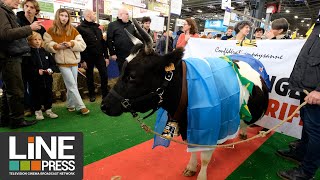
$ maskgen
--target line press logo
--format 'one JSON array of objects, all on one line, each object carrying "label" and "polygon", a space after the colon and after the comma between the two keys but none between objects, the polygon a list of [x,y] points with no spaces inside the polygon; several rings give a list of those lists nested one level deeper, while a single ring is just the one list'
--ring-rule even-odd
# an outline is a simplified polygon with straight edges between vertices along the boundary
[{"label": "line press logo", "polygon": [[0,133],[0,142],[4,142],[4,147],[0,148],[0,178],[12,180],[17,179],[42,179],[46,178],[46,180],[54,179],[65,180],[63,179],[74,180],[82,179],[83,175],[83,137],[82,133],[32,133],[18,132],[16,133]]}]

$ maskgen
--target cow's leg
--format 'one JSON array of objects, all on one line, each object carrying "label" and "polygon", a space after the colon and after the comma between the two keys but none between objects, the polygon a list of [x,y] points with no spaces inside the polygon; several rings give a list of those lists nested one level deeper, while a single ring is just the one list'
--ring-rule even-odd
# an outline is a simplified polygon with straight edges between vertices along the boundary
[{"label": "cow's leg", "polygon": [[186,168],[183,173],[183,175],[188,177],[193,176],[196,174],[198,161],[197,160],[197,154],[196,152],[192,152],[191,155],[189,162]]},{"label": "cow's leg", "polygon": [[197,178],[197,180],[207,180],[207,169],[209,162],[210,162],[213,151],[213,150],[209,151],[205,151],[201,152],[201,169]]},{"label": "cow's leg", "polygon": [[239,135],[240,139],[245,140],[247,139],[247,129],[248,125],[243,122],[245,121],[241,120],[240,121],[240,137]]}]

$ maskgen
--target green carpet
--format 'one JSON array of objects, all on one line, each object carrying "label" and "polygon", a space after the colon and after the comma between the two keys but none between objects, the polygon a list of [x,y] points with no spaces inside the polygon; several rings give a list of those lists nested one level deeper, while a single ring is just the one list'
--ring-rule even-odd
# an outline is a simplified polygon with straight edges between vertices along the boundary
[{"label": "green carpet", "polygon": [[[276,172],[283,170],[286,170],[291,168],[296,167],[296,164],[290,161],[284,159],[280,157],[275,154],[276,150],[280,149],[284,149],[288,147],[288,143],[296,139],[279,133],[276,133],[272,136],[256,151],[240,166],[227,178],[228,180],[245,179],[268,179],[272,180],[277,179],[281,179],[277,176]],[[319,169],[316,176],[316,179],[320,179],[320,174]]]},{"label": "green carpet", "polygon": [[[111,155],[131,147],[135,145],[146,141],[152,138],[153,135],[145,133],[145,131],[141,129],[138,123],[132,118],[131,114],[126,113],[119,117],[110,117],[104,114],[100,109],[100,102],[91,103],[89,102],[85,102],[90,111],[90,115],[82,115],[78,112],[68,112],[64,104],[62,103],[53,106],[53,111],[60,116],[56,119],[50,119],[45,117],[45,120],[39,121],[36,125],[28,127],[12,130],[8,128],[0,128],[0,132],[83,132],[84,140],[84,165],[86,165]],[[154,128],[155,115],[145,119],[145,123]]]}]

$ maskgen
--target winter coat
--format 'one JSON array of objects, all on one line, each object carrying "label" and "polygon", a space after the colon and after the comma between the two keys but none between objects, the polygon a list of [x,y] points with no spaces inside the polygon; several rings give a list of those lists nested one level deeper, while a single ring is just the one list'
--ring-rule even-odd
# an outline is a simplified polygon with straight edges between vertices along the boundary
[{"label": "winter coat", "polygon": [[289,89],[302,92],[304,89],[310,91],[316,90],[320,92],[320,36],[320,23],[316,23],[312,32],[301,50],[289,79]]},{"label": "winter coat", "polygon": [[87,46],[85,50],[81,53],[81,61],[92,61],[92,58],[95,57],[103,55],[106,58],[108,58],[108,53],[107,49],[106,42],[103,38],[102,32],[100,28],[99,29],[99,24],[97,24],[93,22],[89,22],[85,20],[76,28],[81,35],[85,42]]},{"label": "winter coat", "polygon": [[15,15],[11,8],[10,8],[0,1],[0,20],[1,18],[0,25],[0,58],[7,58],[9,57],[7,53],[7,47],[12,41],[17,40],[22,38],[26,38],[30,35],[32,34],[32,30],[30,26],[28,26],[20,27],[18,23],[14,24],[11,24],[11,22],[17,22],[17,20]]},{"label": "winter coat", "polygon": [[[86,47],[86,43],[84,41],[82,37],[76,29],[72,27],[72,31],[70,36],[66,36],[66,32],[64,32],[60,35],[57,35],[53,33],[52,28],[49,29],[44,35],[44,46],[45,50],[51,53],[55,53],[54,58],[58,66],[62,66],[66,67],[77,66],[80,61],[80,52],[84,51]],[[71,42],[73,47],[62,50],[58,50],[56,47],[58,43],[59,44],[63,42]]]},{"label": "winter coat", "polygon": [[41,69],[46,70],[50,68],[53,72],[57,72],[58,71],[56,65],[56,64],[52,56],[49,52],[46,52],[44,48],[31,48],[31,56],[27,58],[29,58],[29,64],[28,62],[29,67],[24,68],[29,72],[31,76],[30,80],[32,83],[36,83],[38,86],[42,87],[51,86],[53,81],[52,77],[53,76],[46,73],[42,75],[39,74],[39,69]]},{"label": "winter coat", "polygon": [[107,42],[110,56],[115,55],[119,58],[124,59],[129,55],[132,48],[134,46],[124,29],[125,29],[130,33],[134,35],[136,34],[136,32],[135,28],[130,21],[126,23],[123,23],[121,19],[117,19],[116,21],[112,22],[108,25],[107,36]]},{"label": "winter coat", "polygon": [[[22,27],[24,26],[28,26],[32,24],[27,19],[25,16],[25,12],[23,11],[21,11],[17,13],[17,20],[18,24]],[[44,27],[42,26],[40,27],[42,28],[36,31],[37,32],[43,37],[43,36],[46,31]],[[34,21],[38,21],[38,20],[35,16],[34,19],[32,22],[33,23]]]}]

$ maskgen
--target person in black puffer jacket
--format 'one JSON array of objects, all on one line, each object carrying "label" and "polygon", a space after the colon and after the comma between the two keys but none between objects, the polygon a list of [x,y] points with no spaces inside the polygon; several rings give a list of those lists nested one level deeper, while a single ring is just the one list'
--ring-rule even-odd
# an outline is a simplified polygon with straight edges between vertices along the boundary
[{"label": "person in black puffer jacket", "polygon": [[82,67],[86,68],[87,85],[89,93],[90,102],[94,102],[96,98],[95,95],[95,91],[93,71],[95,66],[98,69],[101,81],[101,90],[103,99],[108,93],[108,80],[107,67],[105,67],[109,64],[108,53],[106,43],[103,37],[101,29],[99,29],[99,24],[95,24],[96,17],[93,11],[88,9],[83,12],[84,17],[84,21],[77,27],[78,32],[81,34],[87,46],[85,51],[81,52],[81,61]]},{"label": "person in black puffer jacket", "polygon": [[43,104],[45,111],[46,115],[51,118],[56,118],[59,116],[51,111],[52,105],[52,84],[53,80],[52,75],[55,72],[57,72],[57,68],[54,60],[50,53],[46,52],[44,48],[41,47],[43,41],[41,36],[38,32],[33,32],[33,34],[27,38],[30,46],[31,46],[31,55],[28,60],[30,62],[28,67],[30,74],[30,84],[33,90],[32,99],[34,106],[35,113],[37,121],[45,119],[42,113],[41,107]]}]

